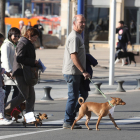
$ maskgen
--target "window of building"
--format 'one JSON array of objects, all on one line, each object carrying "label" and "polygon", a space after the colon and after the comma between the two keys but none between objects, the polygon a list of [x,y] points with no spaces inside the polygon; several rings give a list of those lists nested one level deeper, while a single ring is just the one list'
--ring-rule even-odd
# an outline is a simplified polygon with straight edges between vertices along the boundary
[{"label": "window of building", "polygon": [[89,40],[92,41],[108,41],[109,29],[109,8],[101,8],[90,6],[87,9],[87,25],[89,32]]},{"label": "window of building", "polygon": [[137,34],[137,28],[139,27],[136,27],[140,24],[138,24],[139,20],[138,18],[139,14],[138,10],[140,10],[136,7],[132,7],[134,8],[129,7],[125,7],[125,20],[124,20],[127,27],[128,27],[129,31],[130,31],[132,44],[139,44],[139,39],[137,40],[138,35],[139,37],[139,31]]}]

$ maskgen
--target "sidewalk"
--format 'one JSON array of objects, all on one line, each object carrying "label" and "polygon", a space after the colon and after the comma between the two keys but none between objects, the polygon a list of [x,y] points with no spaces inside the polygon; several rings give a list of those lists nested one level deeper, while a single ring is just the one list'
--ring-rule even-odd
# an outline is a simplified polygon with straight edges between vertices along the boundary
[{"label": "sidewalk", "polygon": [[[51,93],[51,97],[56,100],[57,99],[67,98],[67,87],[66,83],[63,78],[62,71],[63,57],[64,51],[64,47],[60,47],[57,49],[52,49],[36,50],[36,55],[38,60],[40,58],[47,68],[45,72],[41,75],[41,83],[36,85],[35,87],[36,99],[37,102],[41,100],[44,95],[44,91],[43,88],[44,86],[48,86],[52,87]],[[109,48],[101,48],[99,47],[94,50],[90,47],[90,54],[91,54],[98,60],[99,66],[93,68],[94,72],[93,73],[93,82],[102,82],[101,89],[105,94],[116,93],[117,83],[115,82],[113,86],[109,86],[108,82],[109,80]],[[137,65],[135,68],[133,61],[132,64],[128,66],[129,65],[121,67],[121,63],[118,63],[115,67],[115,81],[118,80],[123,80],[125,81],[123,85],[125,86],[123,86],[126,91],[130,90],[134,90],[134,89],[137,85],[137,83],[136,78],[140,78],[140,63],[137,63]],[[92,83],[91,85],[91,91],[88,93],[93,96],[98,96],[93,94],[95,87]],[[11,98],[11,95],[8,97]]]}]

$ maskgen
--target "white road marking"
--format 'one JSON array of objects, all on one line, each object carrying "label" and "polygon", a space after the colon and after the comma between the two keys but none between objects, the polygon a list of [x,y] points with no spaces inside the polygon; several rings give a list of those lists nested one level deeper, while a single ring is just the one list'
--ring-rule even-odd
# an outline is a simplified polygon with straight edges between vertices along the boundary
[{"label": "white road marking", "polygon": [[[1,136],[0,135],[0,139],[6,139],[14,137],[25,136],[26,134],[26,136],[28,135],[40,133],[54,131],[61,130],[64,128],[57,128],[59,129],[54,129],[46,130],[31,132],[16,134]],[[140,121],[140,117],[132,117],[134,118],[130,118],[121,120],[115,120],[115,121],[118,125],[122,125],[135,123],[139,123]],[[62,125],[60,124],[63,124],[63,119],[59,120],[53,121],[44,122],[43,124],[49,124],[47,125],[51,124],[53,125],[54,123],[54,125],[58,124]],[[99,124],[101,125],[112,125],[114,124],[110,121],[105,122]],[[77,122],[85,122],[86,118],[87,117],[83,117],[82,119]],[[97,117],[91,117],[91,120],[96,120],[99,118]],[[90,123],[89,124],[90,126]]]},{"label": "white road marking", "polygon": [[60,128],[56,129],[53,129],[40,131],[30,132],[17,134],[8,135],[4,136],[0,136],[0,139],[5,139],[15,137],[21,136],[25,136],[26,135],[27,136],[28,135],[40,133],[45,132],[54,131],[58,130],[62,130],[64,128]]},{"label": "white road marking", "polygon": [[[139,123],[140,121],[140,117],[132,117],[134,118],[130,118],[121,120],[115,120],[116,124],[119,125],[123,125],[135,123]],[[109,125],[113,124],[112,121],[108,121],[110,122],[105,122],[99,124],[105,125]]]},{"label": "white road marking", "polygon": [[[63,124],[64,120],[65,119],[61,119],[61,120],[52,121],[48,121],[47,123],[47,121],[42,123],[43,124],[61,124],[59,125]],[[86,121],[86,117],[83,117],[82,119],[77,122],[85,122]],[[91,117],[91,120],[97,120],[99,118],[97,117]]]}]

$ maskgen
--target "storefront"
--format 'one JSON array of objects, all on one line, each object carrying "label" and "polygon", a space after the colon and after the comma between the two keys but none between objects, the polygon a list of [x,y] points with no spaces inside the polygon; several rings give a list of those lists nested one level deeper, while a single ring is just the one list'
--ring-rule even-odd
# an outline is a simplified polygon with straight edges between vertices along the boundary
[{"label": "storefront", "polygon": [[46,15],[58,15],[59,17],[60,13],[60,7],[61,9],[60,4],[61,0],[31,0],[32,4],[32,14],[35,8],[36,9],[36,13],[39,15],[39,14]]},{"label": "storefront", "polygon": [[87,25],[89,32],[89,38],[91,42],[102,41],[108,42],[109,30],[109,14],[110,0],[103,0],[105,1],[97,0],[88,0],[87,13]]},{"label": "storefront", "polygon": [[124,19],[125,22],[128,27],[131,34],[132,42],[134,44],[138,44],[136,45],[140,44],[140,0],[125,0],[125,4],[124,13],[125,14]]},{"label": "storefront", "polygon": [[[89,28],[89,32],[90,42],[108,42],[109,40],[109,20],[110,6],[111,0],[103,0],[105,1],[99,0],[88,0],[87,17],[87,27]],[[140,4],[140,0],[116,0],[116,27],[119,20],[124,20],[126,26],[128,27],[131,34],[132,40],[132,44],[140,44]]]},{"label": "storefront", "polygon": [[[12,15],[16,15],[14,14],[19,15],[22,13],[22,0],[6,0],[6,10]],[[31,0],[25,0],[25,10],[28,9],[30,10],[31,8]]]}]

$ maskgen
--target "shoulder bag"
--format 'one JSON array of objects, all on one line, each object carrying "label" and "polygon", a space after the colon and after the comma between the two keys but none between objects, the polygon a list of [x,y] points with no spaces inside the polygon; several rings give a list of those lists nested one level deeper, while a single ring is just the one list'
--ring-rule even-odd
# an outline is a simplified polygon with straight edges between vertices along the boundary
[{"label": "shoulder bag", "polygon": [[32,86],[36,85],[38,81],[38,67],[36,67],[26,66],[21,64],[22,70],[23,70],[23,74],[25,81],[27,85]]}]

